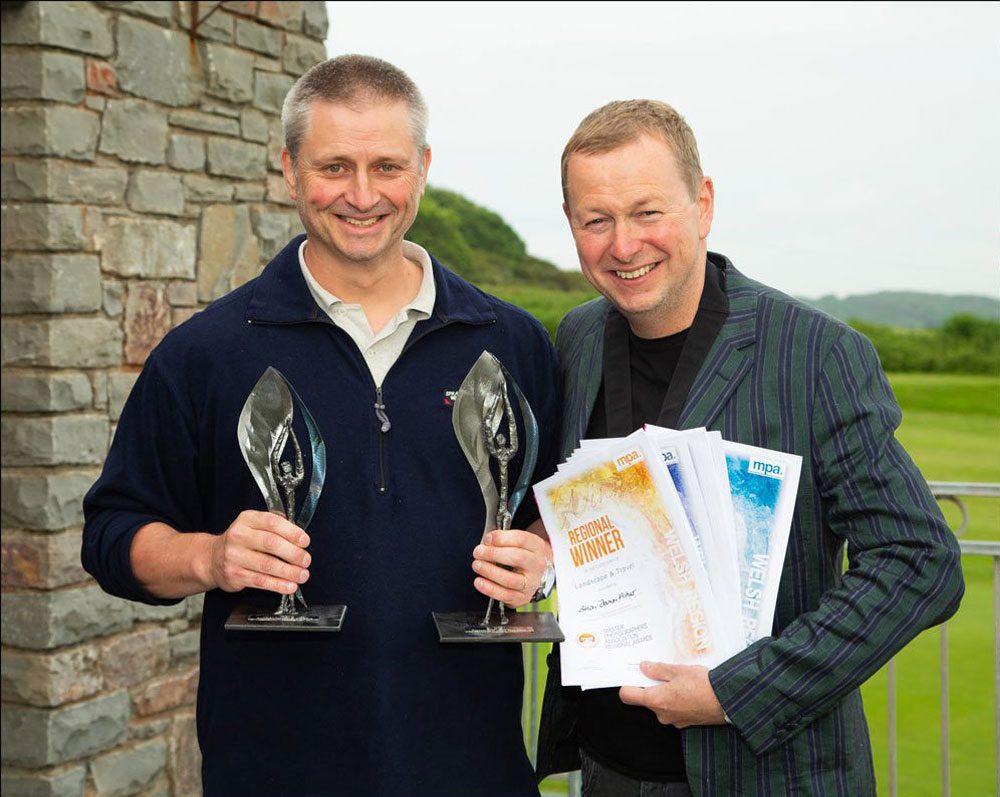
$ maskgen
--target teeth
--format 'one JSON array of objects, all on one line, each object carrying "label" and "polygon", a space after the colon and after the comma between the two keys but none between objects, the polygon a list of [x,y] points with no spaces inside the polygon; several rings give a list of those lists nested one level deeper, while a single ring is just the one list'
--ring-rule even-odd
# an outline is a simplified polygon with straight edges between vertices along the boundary
[{"label": "teeth", "polygon": [[354,226],[365,227],[371,226],[377,221],[379,217],[375,217],[365,220],[354,219],[349,217],[342,217],[345,221]]},{"label": "teeth", "polygon": [[617,276],[623,279],[629,280],[638,278],[650,272],[658,264],[654,263],[631,272],[619,271],[615,272]]}]

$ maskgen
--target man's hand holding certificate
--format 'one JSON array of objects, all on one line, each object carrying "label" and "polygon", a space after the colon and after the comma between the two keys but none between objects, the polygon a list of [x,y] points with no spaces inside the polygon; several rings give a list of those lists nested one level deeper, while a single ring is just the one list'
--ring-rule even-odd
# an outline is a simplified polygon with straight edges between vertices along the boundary
[{"label": "man's hand holding certificate", "polygon": [[[658,685],[666,678],[641,662],[714,667],[770,630],[801,462],[796,456],[734,444],[702,429],[679,432],[649,426],[625,438],[586,442],[552,477],[535,486],[535,494],[553,548],[559,592],[560,623],[568,640],[561,646],[563,684],[587,688]],[[699,668],[676,667],[676,688],[684,688],[684,679],[703,676]]]}]

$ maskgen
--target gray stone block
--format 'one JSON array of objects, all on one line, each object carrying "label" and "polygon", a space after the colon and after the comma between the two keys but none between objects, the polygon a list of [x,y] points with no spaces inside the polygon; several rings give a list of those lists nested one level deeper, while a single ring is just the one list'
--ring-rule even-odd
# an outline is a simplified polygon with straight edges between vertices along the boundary
[{"label": "gray stone block", "polygon": [[257,17],[262,21],[285,30],[300,31],[302,26],[303,4],[300,0],[266,0],[259,3],[257,9]]},{"label": "gray stone block", "polygon": [[77,202],[85,204],[106,205],[122,204],[128,175],[125,168],[110,166],[82,166],[57,162],[47,163],[49,174],[49,198],[61,202]]},{"label": "gray stone block", "polygon": [[135,620],[141,622],[162,622],[187,616],[187,608],[185,600],[176,604],[156,606],[136,603],[133,607]]},{"label": "gray stone block", "polygon": [[251,108],[244,108],[240,116],[242,137],[249,140],[260,143],[267,144],[269,136],[268,117],[262,113]]},{"label": "gray stone block", "polygon": [[240,136],[240,128],[237,119],[221,117],[213,114],[189,110],[179,110],[170,112],[169,123],[174,126],[205,132],[222,134],[236,137]]},{"label": "gray stone block", "polygon": [[127,692],[122,691],[55,710],[13,706],[5,707],[2,717],[2,758],[4,763],[30,767],[38,767],[61,763],[102,752],[116,746],[127,737],[127,727],[130,715],[130,700]]},{"label": "gray stone block", "polygon": [[254,62],[255,69],[278,73],[277,72],[282,72],[281,61],[276,58],[271,58],[261,55],[256,55]]},{"label": "gray stone block", "polygon": [[0,782],[0,792],[6,797],[85,797],[85,787],[86,769],[81,766],[74,766],[68,769],[62,768],[46,771],[19,772],[5,771]]},{"label": "gray stone block", "polygon": [[85,254],[40,254],[11,254],[0,265],[2,288],[0,292],[0,304],[5,314],[52,312],[88,312],[100,309],[101,303],[100,271],[98,257]]},{"label": "gray stone block", "polygon": [[297,215],[294,211],[276,211],[263,207],[254,207],[251,211],[251,219],[254,231],[259,239],[262,259],[269,260],[283,248],[299,230],[301,225]]},{"label": "gray stone block", "polygon": [[163,220],[116,217],[107,220],[102,237],[102,266],[104,271],[126,277],[181,278],[193,279],[195,275],[195,229],[192,225]]},{"label": "gray stone block", "polygon": [[120,364],[122,357],[123,332],[113,320],[95,318],[53,318],[45,320],[6,318],[0,322],[3,331],[0,337],[0,364],[6,367],[19,365],[80,368],[101,367]]},{"label": "gray stone block", "polygon": [[55,534],[26,532],[7,530],[0,544],[3,552],[2,561],[3,583],[6,588],[22,588],[51,589],[83,582],[88,578],[80,560],[80,532],[75,530]]},{"label": "gray stone block", "polygon": [[245,179],[263,179],[266,174],[266,147],[252,143],[212,137],[207,140],[207,169],[210,174]]},{"label": "gray stone block", "polygon": [[280,31],[242,18],[237,18],[235,25],[235,37],[237,45],[270,56],[277,56],[281,51],[281,41],[282,35]]},{"label": "gray stone block", "polygon": [[85,247],[85,241],[82,209],[71,205],[39,204],[8,204],[0,208],[0,238],[3,250],[79,250]]},{"label": "gray stone block", "polygon": [[197,630],[187,630],[170,637],[170,653],[172,661],[197,656],[199,651],[200,639],[200,632]]},{"label": "gray stone block", "polygon": [[302,29],[304,33],[320,40],[326,40],[329,22],[325,3],[320,0],[306,0],[303,4],[303,12]]},{"label": "gray stone block", "polygon": [[5,55],[0,83],[5,101],[16,99],[42,99],[77,104],[83,100],[85,92],[84,64],[83,57],[50,51],[20,51]]},{"label": "gray stone block", "polygon": [[101,464],[107,451],[109,430],[107,418],[99,415],[71,414],[67,415],[28,417],[11,415],[3,419],[2,434],[3,447],[0,453],[0,462],[5,466],[36,466],[70,464]]},{"label": "gray stone block", "polygon": [[[234,38],[234,18],[228,14],[223,6],[209,16],[201,15],[202,20],[197,29],[197,38],[232,43]],[[177,3],[179,25],[185,30],[189,30],[191,25],[191,4],[186,0],[182,0]]]},{"label": "gray stone block", "polygon": [[159,25],[121,15],[118,20],[118,51],[115,65],[119,88],[124,92],[173,106],[182,106],[196,102],[200,92],[200,83],[193,71],[188,39],[185,34],[168,30]]},{"label": "gray stone block", "polygon": [[40,471],[5,470],[2,476],[2,495],[0,499],[0,517],[5,528],[20,528],[50,531],[76,526],[83,523],[82,499],[97,477],[100,471],[96,470]]},{"label": "gray stone block", "polygon": [[221,44],[206,43],[201,46],[207,75],[207,92],[233,102],[247,102],[253,97],[253,84],[254,56],[244,51]]},{"label": "gray stone block", "polygon": [[105,110],[107,102],[107,98],[95,95],[88,95],[84,101],[85,106],[91,110],[101,113]]},{"label": "gray stone block", "polygon": [[140,100],[128,99],[113,99],[108,101],[103,117],[99,148],[101,152],[118,156],[122,160],[139,163],[164,164],[167,140],[167,117],[165,112],[156,106]]},{"label": "gray stone block", "polygon": [[169,284],[167,290],[167,299],[171,306],[180,307],[191,307],[197,305],[197,291],[195,282],[185,281],[176,281]]},{"label": "gray stone block", "polygon": [[50,106],[2,109],[2,123],[4,134],[2,138],[2,153],[12,155],[56,156],[76,160],[93,160],[100,124],[98,115],[86,109],[58,105]]},{"label": "gray stone block", "polygon": [[240,106],[224,99],[207,96],[202,99],[199,105],[199,109],[207,113],[223,116],[227,116],[234,119],[239,119],[240,115]]},{"label": "gray stone block", "polygon": [[97,648],[91,644],[62,649],[53,653],[32,652],[4,649],[2,656],[2,700],[42,707],[52,707],[89,697],[101,690],[103,684],[98,664]]},{"label": "gray stone block", "polygon": [[108,316],[113,318],[121,315],[124,309],[123,297],[124,291],[123,284],[119,282],[105,281],[102,287],[102,304],[104,311]]},{"label": "gray stone block", "polygon": [[3,621],[0,627],[0,636],[4,645],[37,650],[73,644],[129,628],[133,619],[133,607],[130,602],[108,595],[95,584],[48,592],[5,593],[0,609]]},{"label": "gray stone block", "polygon": [[263,200],[265,196],[265,186],[259,183],[241,183],[236,186],[235,195],[236,201],[249,202],[259,202]]},{"label": "gray stone block", "polygon": [[190,619],[197,619],[202,616],[204,601],[204,593],[198,593],[198,594],[190,596],[185,600],[187,611],[187,617]]},{"label": "gray stone block", "polygon": [[180,176],[167,172],[148,170],[138,170],[132,174],[126,195],[126,201],[130,209],[138,212],[177,215],[184,210],[185,198],[183,185]]},{"label": "gray stone block", "polygon": [[294,79],[288,75],[257,71],[255,77],[254,98],[253,103],[254,107],[273,114],[280,114],[284,98],[294,83]]},{"label": "gray stone block", "polygon": [[135,740],[142,740],[151,739],[155,737],[161,736],[169,731],[171,723],[170,719],[157,719],[153,720],[133,720],[129,729],[129,738]]},{"label": "gray stone block", "polygon": [[205,159],[205,149],[204,142],[201,137],[184,134],[175,134],[170,136],[167,155],[167,161],[173,168],[185,171],[200,171],[204,169]]},{"label": "gray stone block", "polygon": [[200,175],[186,175],[183,179],[188,202],[221,202],[231,200],[234,194],[234,188],[232,184]]},{"label": "gray stone block", "polygon": [[167,23],[171,21],[173,3],[169,0],[98,0],[98,4],[112,9],[116,11],[121,11],[146,17]]},{"label": "gray stone block", "polygon": [[138,372],[124,371],[115,371],[108,374],[108,416],[113,421],[118,421],[123,407],[138,377]]},{"label": "gray stone block", "polygon": [[5,200],[25,200],[48,199],[50,194],[48,160],[32,159],[7,160],[0,165],[0,186],[2,186],[3,196]]},{"label": "gray stone block", "polygon": [[10,4],[5,9],[0,39],[5,44],[47,45],[97,55],[106,56],[112,53],[114,45],[111,29],[111,16],[94,8],[90,2],[32,2],[21,4]]},{"label": "gray stone block", "polygon": [[77,372],[37,371],[8,370],[0,381],[0,405],[4,412],[65,412],[87,408],[92,405],[93,395],[91,384],[86,374]]},{"label": "gray stone block", "polygon": [[203,302],[209,302],[227,293],[258,274],[260,258],[257,239],[252,230],[248,209],[244,206],[213,205],[203,210],[198,263],[198,299]]},{"label": "gray stone block", "polygon": [[282,68],[287,72],[297,76],[303,74],[314,65],[326,60],[326,51],[323,43],[312,39],[287,33],[285,45],[282,50]]}]

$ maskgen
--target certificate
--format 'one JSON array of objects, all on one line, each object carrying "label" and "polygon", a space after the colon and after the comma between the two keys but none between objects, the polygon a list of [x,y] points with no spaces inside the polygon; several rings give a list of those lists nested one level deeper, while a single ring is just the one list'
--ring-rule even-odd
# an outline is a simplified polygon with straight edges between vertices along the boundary
[{"label": "certificate", "polygon": [[553,547],[559,590],[560,622],[567,639],[561,646],[563,684],[590,688],[625,685],[649,686],[658,683],[644,676],[638,668],[642,660],[715,666],[736,651],[717,605],[680,498],[656,442],[644,430],[611,442],[601,447],[591,446],[566,463],[560,472],[535,486],[535,495]]}]

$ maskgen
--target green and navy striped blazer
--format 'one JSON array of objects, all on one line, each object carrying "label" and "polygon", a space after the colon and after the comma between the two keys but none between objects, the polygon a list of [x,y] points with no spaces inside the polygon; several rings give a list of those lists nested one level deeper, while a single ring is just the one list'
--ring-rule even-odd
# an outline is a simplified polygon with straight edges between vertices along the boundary
[{"label": "green and navy striped blazer", "polygon": [[[794,519],[780,584],[772,636],[759,641],[710,672],[710,680],[733,725],[690,728],[683,732],[686,770],[694,795],[792,795],[860,797],[876,793],[872,757],[859,686],[923,629],[947,619],[957,610],[964,588],[957,543],[918,469],[893,435],[902,416],[870,341],[843,324],[739,273],[726,258],[713,254],[710,260],[725,267],[730,313],[700,368],[678,421],[678,428],[707,427],[734,441],[800,454],[803,461]],[[610,305],[602,297],[572,310],[561,324],[556,338],[564,373],[563,457],[570,454],[585,431],[601,380],[604,327]],[[560,687],[557,664],[547,686],[539,748],[539,776],[571,767],[575,752],[573,703]],[[849,566],[843,567],[845,544]]]}]

